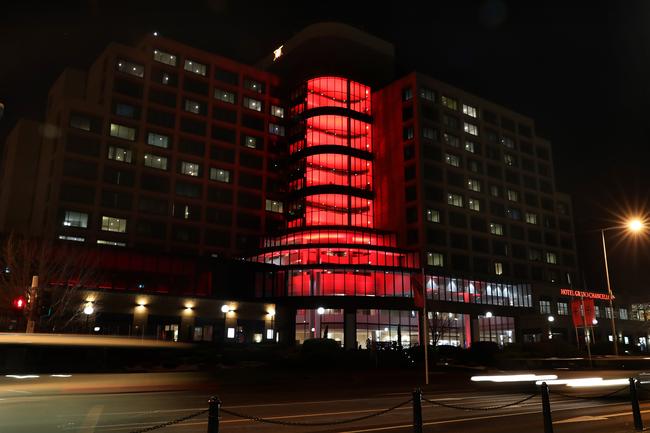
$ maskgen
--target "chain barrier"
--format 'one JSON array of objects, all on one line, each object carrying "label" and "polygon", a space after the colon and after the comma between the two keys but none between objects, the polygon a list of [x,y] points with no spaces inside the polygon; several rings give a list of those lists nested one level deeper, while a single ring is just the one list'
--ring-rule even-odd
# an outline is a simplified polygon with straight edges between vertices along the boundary
[{"label": "chain barrier", "polygon": [[567,398],[573,399],[590,400],[594,400],[605,399],[613,396],[625,390],[629,390],[629,386],[627,385],[621,388],[606,394],[597,396],[580,396],[568,394],[555,390],[551,390],[550,393],[551,397],[557,395]]},{"label": "chain barrier", "polygon": [[305,427],[314,426],[329,426],[355,422],[364,420],[383,415],[408,404],[412,402],[412,398],[391,407],[371,414],[349,419],[326,422],[307,422],[283,421],[276,419],[264,418],[240,413],[221,407],[220,412],[228,414],[240,418],[246,419],[262,423],[292,426],[301,426]]},{"label": "chain barrier", "polygon": [[508,407],[517,405],[526,402],[539,394],[535,393],[517,401],[501,405],[491,406],[485,407],[481,407],[461,406],[438,402],[434,400],[430,400],[424,397],[423,396],[423,400],[431,404],[447,408],[460,410],[479,411],[486,411],[502,409]]},{"label": "chain barrier", "polygon": [[137,430],[132,431],[129,433],[144,433],[163,428],[180,423],[207,413],[209,409],[205,409],[195,413],[173,420],[145,428]]}]

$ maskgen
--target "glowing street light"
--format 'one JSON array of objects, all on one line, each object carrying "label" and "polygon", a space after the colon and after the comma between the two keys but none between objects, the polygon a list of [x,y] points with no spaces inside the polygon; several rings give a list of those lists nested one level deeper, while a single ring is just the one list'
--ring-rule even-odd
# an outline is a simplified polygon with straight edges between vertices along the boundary
[{"label": "glowing street light", "polygon": [[634,233],[638,233],[644,230],[645,229],[645,225],[643,221],[641,219],[637,218],[632,218],[634,219],[630,219],[627,223],[627,228],[630,232]]},{"label": "glowing street light", "polygon": [[94,312],[94,307],[92,302],[87,302],[84,307],[83,312],[85,314],[88,316],[93,314]]},{"label": "glowing street light", "polygon": [[554,316],[550,315],[550,317],[549,315],[547,319],[548,321],[549,322],[554,322],[555,319]]}]

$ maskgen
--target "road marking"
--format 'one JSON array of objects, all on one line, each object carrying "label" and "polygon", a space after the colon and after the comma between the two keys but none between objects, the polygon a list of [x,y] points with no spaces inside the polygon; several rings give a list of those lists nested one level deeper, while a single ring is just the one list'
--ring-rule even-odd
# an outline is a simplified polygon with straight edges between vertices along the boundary
[{"label": "road marking", "polygon": [[558,421],[554,421],[553,424],[578,423],[579,422],[587,422],[603,420],[609,419],[605,416],[594,416],[586,415],[584,416],[577,416],[579,417],[570,418]]},{"label": "road marking", "polygon": [[95,432],[95,429],[98,421],[102,413],[103,405],[94,405],[88,412],[80,428],[79,428],[82,433],[91,433]]}]

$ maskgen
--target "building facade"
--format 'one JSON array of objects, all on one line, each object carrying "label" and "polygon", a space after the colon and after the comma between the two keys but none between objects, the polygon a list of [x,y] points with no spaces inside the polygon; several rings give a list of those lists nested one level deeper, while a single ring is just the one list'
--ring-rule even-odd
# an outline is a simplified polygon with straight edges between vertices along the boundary
[{"label": "building facade", "polygon": [[[395,80],[394,46],[349,26],[326,22],[305,28],[253,67],[152,34],[133,47],[112,43],[86,71],[66,70],[50,90],[44,124],[27,129],[19,125],[6,144],[1,196],[0,231],[6,234],[12,231],[122,257],[102,262],[105,277],[92,293],[103,293],[103,316],[129,323],[128,333],[164,335],[174,329],[181,339],[298,342],[328,334],[347,348],[367,347],[371,343],[412,345],[422,340],[420,309],[425,293],[433,342],[468,347],[477,340],[502,344],[541,340],[554,333],[570,340],[571,327],[558,320],[549,332],[547,316],[565,312],[559,290],[576,280],[577,265],[570,198],[556,191],[550,143],[538,136],[532,119],[415,71]],[[173,277],[168,260],[192,268],[193,278]],[[18,184],[32,192],[16,195]],[[635,330],[635,343],[648,336]],[[137,302],[151,295],[156,303]],[[546,311],[547,301],[558,309]]]}]

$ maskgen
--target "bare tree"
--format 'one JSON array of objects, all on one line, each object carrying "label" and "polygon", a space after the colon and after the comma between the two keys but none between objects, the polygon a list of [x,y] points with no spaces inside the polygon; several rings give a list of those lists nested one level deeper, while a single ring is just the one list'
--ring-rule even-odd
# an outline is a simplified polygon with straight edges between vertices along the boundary
[{"label": "bare tree", "polygon": [[428,319],[429,332],[431,333],[431,338],[430,342],[434,347],[438,345],[441,340],[448,336],[452,328],[453,319],[449,313],[431,312],[431,318]]},{"label": "bare tree", "polygon": [[[21,296],[28,300],[28,304],[25,312],[31,320],[35,320],[48,329],[64,329],[79,319],[83,308],[82,289],[96,287],[98,263],[98,255],[86,249],[65,244],[58,244],[45,240],[20,236],[12,233],[3,240],[0,250],[0,261],[2,268],[0,275],[0,300],[3,306],[9,306],[13,300]],[[39,317],[38,304],[48,309],[48,314]],[[37,287],[31,288],[33,276],[38,276],[39,283]]]}]

